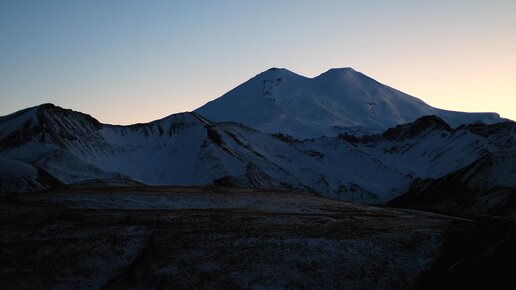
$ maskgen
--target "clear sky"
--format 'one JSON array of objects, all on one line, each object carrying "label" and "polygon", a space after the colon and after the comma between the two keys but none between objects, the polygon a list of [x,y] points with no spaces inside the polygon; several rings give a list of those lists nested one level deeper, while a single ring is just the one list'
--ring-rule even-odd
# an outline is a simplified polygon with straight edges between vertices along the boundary
[{"label": "clear sky", "polygon": [[422,99],[431,105],[446,109],[466,111],[493,111],[516,121],[516,0],[462,0],[404,1],[398,0],[324,1],[248,0],[194,1],[122,0],[118,1],[46,0],[0,0],[0,116],[23,108],[47,102],[91,114],[102,122],[124,124],[151,121],[177,112],[193,110],[270,67],[284,67],[311,78],[333,67],[352,67],[386,84]]}]

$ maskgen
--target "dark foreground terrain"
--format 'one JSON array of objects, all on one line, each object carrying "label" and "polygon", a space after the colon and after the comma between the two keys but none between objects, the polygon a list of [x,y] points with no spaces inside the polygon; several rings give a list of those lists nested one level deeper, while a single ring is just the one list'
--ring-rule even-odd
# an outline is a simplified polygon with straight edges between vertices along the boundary
[{"label": "dark foreground terrain", "polygon": [[0,289],[211,289],[215,288],[234,289],[441,289],[453,287],[482,286],[486,289],[513,288],[513,263],[515,259],[515,230],[512,220],[460,218],[408,210],[360,206],[286,191],[214,187],[151,187],[136,185],[117,187],[91,184],[63,188],[49,192],[11,195],[0,198]]}]

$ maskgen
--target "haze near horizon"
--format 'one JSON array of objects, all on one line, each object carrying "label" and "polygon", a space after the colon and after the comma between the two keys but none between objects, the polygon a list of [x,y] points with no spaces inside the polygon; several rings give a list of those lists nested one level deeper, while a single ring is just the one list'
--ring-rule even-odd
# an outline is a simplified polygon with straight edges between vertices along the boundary
[{"label": "haze near horizon", "polygon": [[516,36],[515,1],[434,1],[430,3],[415,3],[407,1],[280,1],[206,3],[202,1],[156,1],[150,2],[130,1],[1,1],[0,6],[0,71],[0,115],[5,115],[23,108],[49,102],[90,114],[104,123],[125,124],[151,121],[177,112],[193,110],[218,97],[257,74],[271,67],[283,67],[307,77],[314,77],[333,67],[351,67],[383,83],[419,98],[433,106],[445,109],[472,112],[497,112],[503,117],[516,120]]}]

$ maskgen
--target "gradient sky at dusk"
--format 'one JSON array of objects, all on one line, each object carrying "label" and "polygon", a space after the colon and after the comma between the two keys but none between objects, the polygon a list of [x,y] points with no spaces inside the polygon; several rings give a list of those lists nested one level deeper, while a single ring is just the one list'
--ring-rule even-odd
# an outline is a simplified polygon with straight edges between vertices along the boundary
[{"label": "gradient sky at dusk", "polygon": [[0,5],[0,116],[23,108],[47,102],[91,114],[102,122],[124,124],[150,121],[177,112],[193,110],[270,67],[284,67],[303,75],[313,77],[333,67],[352,67],[386,84],[422,99],[431,105],[446,109],[465,111],[493,111],[516,121],[516,1],[491,0],[377,1],[368,0],[356,1],[153,1],[101,1],[49,0],[45,1],[1,0]]}]

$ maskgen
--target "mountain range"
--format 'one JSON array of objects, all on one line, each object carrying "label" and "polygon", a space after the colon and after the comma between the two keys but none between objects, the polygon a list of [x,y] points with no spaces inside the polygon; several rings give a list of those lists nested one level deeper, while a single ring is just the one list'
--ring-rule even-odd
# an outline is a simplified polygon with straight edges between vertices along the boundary
[{"label": "mountain range", "polygon": [[469,113],[449,111],[432,107],[421,100],[385,85],[351,68],[331,69],[314,78],[308,78],[285,69],[273,68],[259,74],[220,97],[197,109],[198,113],[213,121],[231,121],[238,122],[266,133],[282,133],[301,138],[313,138],[323,136],[336,136],[342,133],[364,134],[379,133],[396,125],[415,121],[417,118],[428,115],[437,115],[453,127],[468,123],[480,122],[490,124],[503,121],[497,113]]},{"label": "mountain range", "polygon": [[[129,180],[151,185],[225,185],[243,187],[286,189],[312,193],[328,198],[370,204],[415,204],[447,210],[459,209],[469,213],[490,213],[514,217],[515,207],[514,199],[516,174],[516,124],[493,113],[472,113],[452,112],[434,108],[415,98],[383,85],[364,75],[348,68],[331,70],[313,79],[303,77],[284,69],[272,69],[262,73],[224,95],[193,112],[176,114],[149,123],[124,126],[102,124],[91,116],[49,104],[28,108],[0,118],[0,191],[4,193],[41,190],[56,186],[103,179],[114,183]],[[461,195],[454,191],[449,188],[461,189]]]}]

